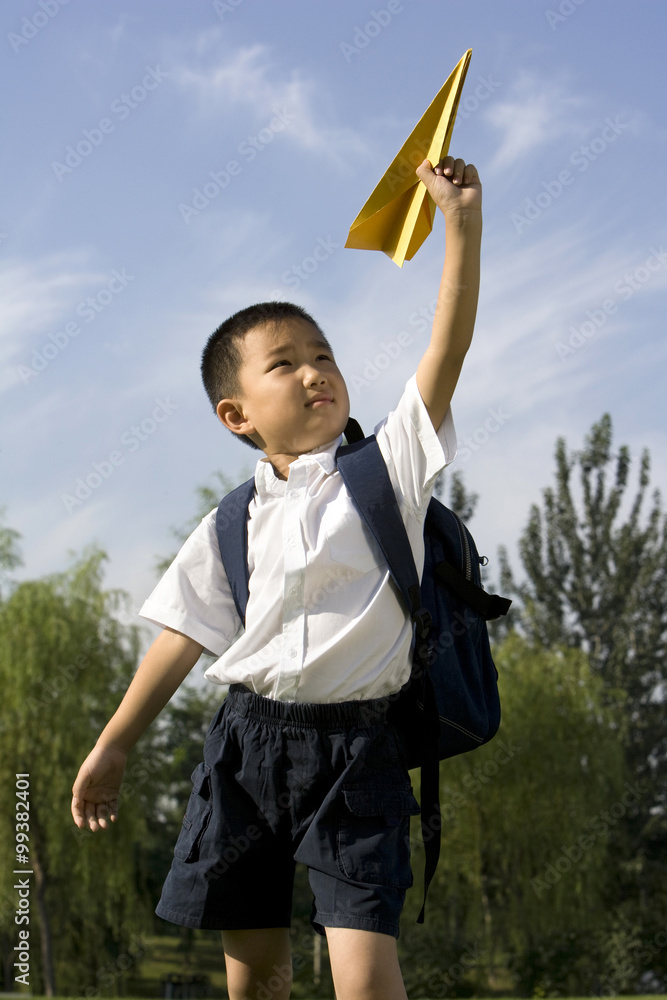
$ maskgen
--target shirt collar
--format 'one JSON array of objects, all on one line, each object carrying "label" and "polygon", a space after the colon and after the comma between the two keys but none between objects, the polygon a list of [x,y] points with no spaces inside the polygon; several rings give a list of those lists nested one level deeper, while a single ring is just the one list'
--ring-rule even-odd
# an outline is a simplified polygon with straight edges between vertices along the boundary
[{"label": "shirt collar", "polygon": [[[287,483],[276,475],[270,462],[265,458],[258,461],[255,474],[255,483],[259,501],[272,496],[284,496]],[[336,453],[343,441],[342,434],[332,441],[300,455],[292,465],[311,463],[318,465],[324,475],[329,475],[335,471],[336,465]]]}]

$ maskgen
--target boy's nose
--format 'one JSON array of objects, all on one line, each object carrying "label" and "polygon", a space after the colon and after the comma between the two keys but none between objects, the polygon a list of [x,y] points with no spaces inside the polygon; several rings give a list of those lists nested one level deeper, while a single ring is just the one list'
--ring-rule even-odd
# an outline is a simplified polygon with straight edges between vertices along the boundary
[{"label": "boy's nose", "polygon": [[320,385],[326,383],[326,378],[324,373],[319,371],[316,369],[310,369],[305,375],[304,381],[310,386],[317,384]]}]

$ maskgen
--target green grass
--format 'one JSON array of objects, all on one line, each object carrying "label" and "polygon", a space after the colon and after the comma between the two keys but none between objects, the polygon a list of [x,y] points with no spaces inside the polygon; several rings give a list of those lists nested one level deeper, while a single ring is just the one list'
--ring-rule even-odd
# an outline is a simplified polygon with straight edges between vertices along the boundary
[{"label": "green grass", "polygon": [[128,991],[135,989],[143,996],[159,997],[161,980],[170,972],[184,975],[203,974],[208,975],[214,996],[225,996],[226,982],[224,959],[220,934],[212,932],[205,934],[199,932],[193,936],[188,948],[186,936],[158,936],[145,938],[146,954],[141,958],[140,969],[141,987],[134,977],[128,981]]},{"label": "green grass", "polygon": [[[144,938],[146,952],[141,961],[137,976],[128,975],[126,982],[127,996],[122,1000],[158,1000],[161,994],[161,980],[169,973],[188,975],[203,974],[209,976],[212,999],[226,997],[226,980],[222,947],[219,932],[206,932],[198,931],[191,935],[157,936]],[[307,1000],[300,991],[306,987],[296,981],[293,993],[294,999]],[[636,996],[633,1000],[667,1000],[667,995]],[[328,996],[333,999],[333,992],[327,994],[323,991],[318,999],[323,1000]],[[326,947],[323,951],[323,978],[325,973]],[[107,991],[101,991],[100,1000],[108,996]],[[32,1000],[43,1000],[38,995],[32,994]],[[67,996],[53,1000],[72,1000]],[[500,1000],[496,998],[479,998],[479,1000]],[[429,1000],[429,998],[421,997],[413,1000]],[[576,997],[567,1000],[588,1000]],[[504,996],[502,1000],[515,1000]],[[26,997],[28,993],[17,993]]]}]

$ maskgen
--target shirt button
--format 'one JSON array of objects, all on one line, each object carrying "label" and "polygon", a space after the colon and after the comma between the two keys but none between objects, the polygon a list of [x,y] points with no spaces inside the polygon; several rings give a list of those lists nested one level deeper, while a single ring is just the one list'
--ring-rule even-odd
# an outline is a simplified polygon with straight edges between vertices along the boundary
[{"label": "shirt button", "polygon": [[293,500],[295,500],[299,498],[299,492],[296,490],[291,490],[289,494],[289,498]]},{"label": "shirt button", "polygon": [[296,657],[297,653],[297,650],[292,648],[288,651],[288,655],[291,659],[292,658]]}]

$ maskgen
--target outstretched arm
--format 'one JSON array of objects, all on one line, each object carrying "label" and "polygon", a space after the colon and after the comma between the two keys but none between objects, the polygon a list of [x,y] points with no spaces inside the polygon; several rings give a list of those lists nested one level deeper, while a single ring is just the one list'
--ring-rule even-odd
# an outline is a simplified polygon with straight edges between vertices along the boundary
[{"label": "outstretched arm", "polygon": [[417,169],[416,173],[446,218],[446,254],[430,342],[417,368],[417,385],[434,427],[438,429],[449,407],[473,333],[479,289],[481,235],[482,231],[481,186],[475,166],[448,156],[433,169],[427,159]]},{"label": "outstretched arm", "polygon": [[119,707],[81,767],[73,787],[72,814],[75,824],[81,829],[87,827],[94,832],[117,820],[120,791],[129,751],[170,699],[201,655],[203,647],[192,639],[167,627],[153,643],[139,667]]}]

